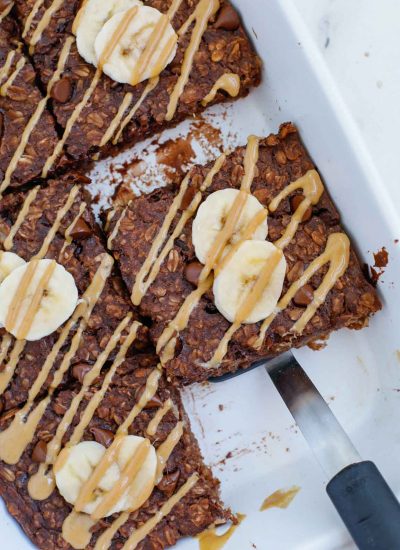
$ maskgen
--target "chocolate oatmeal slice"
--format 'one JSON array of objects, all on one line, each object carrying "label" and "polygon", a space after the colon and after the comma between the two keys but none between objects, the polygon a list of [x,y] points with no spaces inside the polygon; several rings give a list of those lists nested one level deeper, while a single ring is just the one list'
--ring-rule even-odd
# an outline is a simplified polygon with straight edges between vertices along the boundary
[{"label": "chocolate oatmeal slice", "polygon": [[[369,316],[382,308],[376,292],[364,275],[356,255],[340,223],[340,218],[293,124],[283,124],[278,134],[260,140],[251,136],[247,147],[239,147],[233,153],[205,166],[196,166],[182,182],[180,188],[166,187],[123,204],[117,204],[108,214],[105,224],[109,247],[119,265],[133,302],[152,323],[151,333],[161,359],[170,379],[177,383],[190,383],[248,366],[257,358],[271,356],[292,348],[314,343],[327,338],[332,331],[344,327],[359,329],[367,325]],[[216,209],[227,192],[237,197],[216,221]],[[247,289],[240,307],[232,314],[231,310],[243,289]],[[245,272],[255,259],[263,271]],[[206,255],[200,246],[205,240],[209,248]],[[254,205],[249,210],[245,197]],[[259,252],[269,261],[260,261]],[[248,218],[246,222],[240,221],[242,215]]]}]

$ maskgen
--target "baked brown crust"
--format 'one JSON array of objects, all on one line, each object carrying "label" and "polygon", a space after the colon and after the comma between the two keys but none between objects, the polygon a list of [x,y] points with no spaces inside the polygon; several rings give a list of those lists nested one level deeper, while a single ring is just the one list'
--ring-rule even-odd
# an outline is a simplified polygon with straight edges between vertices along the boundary
[{"label": "baked brown crust", "polygon": [[[138,546],[138,550],[158,550],[174,545],[182,536],[193,536],[215,522],[223,522],[232,516],[222,508],[218,494],[218,483],[204,464],[196,441],[190,430],[189,422],[184,412],[178,393],[162,379],[155,397],[163,402],[171,397],[176,407],[177,418],[172,410],[168,412],[161,422],[155,435],[150,438],[156,449],[163,442],[179,420],[185,421],[184,433],[167,462],[164,479],[154,490],[150,498],[138,511],[134,512],[113,539],[111,550],[119,549],[132,531],[149,520],[168,498],[178,490],[193,473],[197,472],[200,478],[194,487]],[[0,492],[11,515],[15,517],[34,544],[44,550],[69,550],[73,548],[61,537],[62,524],[72,508],[56,490],[44,501],[33,501],[27,492],[28,477],[37,471],[38,463],[31,459],[39,442],[47,443],[54,434],[64,412],[80,388],[76,383],[57,393],[46,411],[33,440],[16,466],[0,463]],[[134,355],[119,368],[108,391],[83,436],[83,440],[97,440],[103,444],[102,431],[115,433],[118,428],[135,404],[148,376],[158,363],[154,354]],[[147,437],[146,427],[157,411],[157,405],[143,409],[129,430],[129,434]],[[89,400],[104,380],[101,376],[87,393],[64,439],[66,443]],[[118,515],[100,521],[96,526],[88,549],[93,548],[98,537]],[[0,420],[0,430],[6,429],[12,419],[3,416]]]},{"label": "baked brown crust", "polygon": [[[161,73],[159,83],[143,102],[133,118],[123,131],[116,145],[133,144],[204,110],[201,102],[221,75],[228,72],[234,72],[240,76],[241,84],[238,97],[246,96],[250,88],[259,84],[261,64],[240,22],[229,30],[217,24],[219,13],[210,23],[204,35],[194,61],[189,80],[180,99],[176,113],[170,123],[165,118],[170,95],[180,73],[183,57],[190,38],[190,31],[180,40],[177,53],[172,63]],[[120,84],[103,75],[100,81],[66,141],[65,150],[70,160],[89,161],[99,153],[99,144],[114,118],[127,92],[134,94],[127,112],[137,103],[145,88],[146,82],[134,87]],[[47,85],[55,71],[61,50],[71,32],[73,20],[80,4],[79,0],[64,0],[54,14],[34,48],[32,59],[36,70],[43,84]],[[73,44],[61,78],[69,82],[70,98],[58,102],[53,93],[52,108],[60,127],[64,128],[92,81],[95,73],[95,68],[84,61]],[[199,0],[183,0],[172,22],[175,29],[179,28],[194,11]],[[16,5],[19,19],[23,29],[36,0],[17,0]],[[45,0],[33,20],[25,39],[28,46],[45,10],[52,5],[52,0]],[[172,0],[145,0],[145,4],[166,12]],[[219,103],[230,99],[225,92],[219,91],[211,103]],[[116,150],[110,141],[101,148],[101,156]],[[226,0],[222,0],[220,12],[229,4]]]},{"label": "baked brown crust", "polygon": [[[361,328],[367,324],[369,315],[380,309],[381,305],[374,289],[365,278],[353,249],[348,267],[344,275],[338,280],[325,301],[299,336],[289,330],[304,311],[304,304],[291,302],[288,307],[277,316],[267,331],[261,349],[255,350],[253,345],[260,331],[260,323],[242,326],[231,339],[227,353],[219,367],[210,369],[202,366],[209,361],[230,324],[215,308],[212,291],[206,293],[192,312],[187,328],[180,332],[174,356],[165,366],[169,377],[176,383],[188,383],[247,367],[257,358],[274,355],[293,347],[297,347],[324,339],[334,330],[344,327]],[[177,188],[167,187],[132,200],[121,220],[118,233],[113,240],[112,251],[119,265],[128,289],[132,289],[137,274],[144,261],[177,192]],[[185,278],[185,267],[196,259],[191,238],[191,219],[173,246],[153,283],[145,294],[140,305],[140,313],[152,321],[151,333],[155,343],[169,322],[175,317],[185,298],[196,287]],[[252,186],[252,193],[265,205],[291,182],[315,167],[301,142],[295,126],[285,123],[277,135],[271,135],[260,143],[257,173]],[[283,293],[310,263],[323,252],[329,235],[343,231],[338,211],[325,191],[305,222],[301,223],[293,239],[284,251],[288,267]],[[244,147],[239,147],[227,159],[202,198],[217,190],[229,187],[239,187],[243,172]],[[273,242],[280,238],[292,215],[290,198],[283,200],[278,209],[269,215],[269,239]],[[191,187],[198,189],[213,164],[204,167],[198,166],[191,171]],[[125,205],[116,205],[116,213],[105,227],[108,234],[112,234]],[[313,289],[317,289],[328,269],[326,265],[308,281]],[[176,223],[177,216],[169,231],[170,236]]]}]

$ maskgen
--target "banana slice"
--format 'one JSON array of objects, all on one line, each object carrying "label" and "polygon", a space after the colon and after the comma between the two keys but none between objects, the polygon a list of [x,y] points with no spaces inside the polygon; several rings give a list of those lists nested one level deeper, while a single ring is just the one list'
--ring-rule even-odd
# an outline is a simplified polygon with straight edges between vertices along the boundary
[{"label": "banana slice", "polygon": [[[201,263],[205,263],[209,251],[215,239],[222,228],[233,204],[239,193],[239,190],[233,189],[224,189],[212,193],[200,206],[192,226],[192,239],[196,255]],[[239,241],[247,226],[264,207],[253,195],[249,195],[247,201],[236,226],[232,237],[229,244],[234,244]],[[267,217],[255,230],[251,238],[257,240],[264,241],[268,233]]]},{"label": "banana slice", "polygon": [[[245,301],[249,291],[253,286],[265,265],[278,248],[268,241],[261,241],[249,240],[242,243],[223,268],[215,279],[213,289],[216,307],[227,320],[233,323],[240,307]],[[286,261],[283,255],[274,271],[259,300],[250,315],[245,319],[244,323],[255,323],[268,317],[273,311],[276,306],[282,292],[286,269]]]},{"label": "banana slice", "polygon": [[133,7],[142,5],[142,2],[138,0],[88,0],[85,4],[85,1],[75,20],[73,30],[76,36],[77,47],[80,55],[89,63],[97,66],[97,60],[94,46],[96,38],[104,25],[110,18],[116,14],[127,10]]},{"label": "banana slice", "polygon": [[20,267],[26,263],[21,257],[14,253],[0,251],[0,285],[8,275],[14,270],[19,267]]},{"label": "banana slice", "polygon": [[53,260],[35,260],[15,269],[5,278],[0,287],[0,324],[18,339],[38,340],[52,333],[66,321],[72,314],[78,302],[78,293],[73,276]]},{"label": "banana slice", "polygon": [[[66,501],[73,505],[76,503],[82,486],[90,477],[106,451],[105,447],[99,443],[92,441],[85,441],[69,448],[64,448],[60,454],[54,466],[55,479],[59,491]],[[132,511],[139,508],[149,497],[154,487],[157,467],[157,456],[154,447],[150,446],[145,459],[133,482],[121,496],[113,508],[108,512],[106,517],[115,513],[127,510]],[[100,481],[92,496],[92,500],[87,504],[82,511],[91,515],[109,492],[114,488],[120,477],[123,470],[145,438],[130,435],[123,438],[116,461],[112,463]]]},{"label": "banana slice", "polygon": [[[158,76],[161,72],[175,57],[178,37],[169,21],[165,21],[165,27],[158,37],[151,36],[157,25],[161,25],[164,15],[156,9],[148,6],[139,6],[137,11],[128,23],[112,52],[105,61],[103,68],[104,73],[117,82],[124,83],[136,84],[152,77]],[[127,21],[128,12],[123,12],[115,15],[107,21],[97,36],[95,42],[96,57],[98,62],[110,46],[125,22]],[[147,46],[150,55],[144,67],[139,69],[139,59]],[[150,50],[154,45],[154,51]]]}]

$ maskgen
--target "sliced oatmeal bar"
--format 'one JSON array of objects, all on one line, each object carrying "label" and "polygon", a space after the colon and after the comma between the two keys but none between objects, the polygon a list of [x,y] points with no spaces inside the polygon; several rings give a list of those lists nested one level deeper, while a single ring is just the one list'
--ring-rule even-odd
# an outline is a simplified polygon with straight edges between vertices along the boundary
[{"label": "sliced oatmeal bar", "polygon": [[[96,360],[105,347],[107,340],[121,321],[132,309],[121,280],[115,271],[112,258],[106,251],[89,207],[89,199],[81,189],[81,175],[70,175],[51,182],[45,187],[36,187],[27,192],[16,192],[0,199],[0,254],[7,252],[15,253],[26,261],[43,258],[55,259],[73,276],[80,296],[90,303],[90,307],[83,316],[77,314],[70,327],[70,320],[54,333],[37,341],[17,341],[0,328],[0,410],[7,411],[21,404],[26,400],[42,366],[46,362],[49,372],[43,385],[33,391],[29,398],[34,399],[41,396],[51,382],[56,371],[60,369],[66,372],[57,383],[63,383],[80,377]],[[78,329],[82,331],[81,336],[71,341]],[[140,329],[140,341],[144,335],[144,329]],[[55,348],[61,345],[58,354]]]},{"label": "sliced oatmeal bar", "polygon": [[[124,279],[142,315],[152,321],[152,336],[169,377],[177,383],[190,383],[248,366],[257,358],[275,355],[290,348],[311,344],[328,337],[329,333],[342,327],[361,328],[368,323],[368,317],[382,307],[375,290],[365,278],[356,255],[340,223],[339,214],[328,195],[293,125],[288,123],[281,127],[279,133],[261,140],[251,137],[247,147],[240,147],[227,157],[222,156],[215,164],[195,167],[183,181],[180,188],[166,187],[135,199],[125,205],[117,204],[108,214],[105,229],[109,237],[109,246],[120,267]],[[199,276],[204,266],[198,262],[192,240],[193,219],[200,203],[216,191],[230,188],[248,191],[268,210],[268,239],[284,255],[287,270],[282,272],[282,285],[270,314],[258,322],[232,324],[219,311],[213,290],[212,275],[199,283]],[[229,211],[221,223],[228,225]],[[207,234],[209,222],[201,229]],[[236,270],[246,266],[235,265]]]},{"label": "sliced oatmeal bar", "polygon": [[[115,435],[130,415],[130,419],[126,426],[129,434],[144,438],[155,447],[160,467],[150,497],[132,513],[118,513],[88,524],[90,532],[82,530],[82,524],[76,523],[72,535],[86,536],[84,548],[158,550],[174,545],[181,537],[196,535],[213,523],[222,523],[232,516],[222,508],[218,493],[218,483],[204,464],[196,441],[192,433],[177,391],[166,384],[162,373],[158,370],[156,356],[147,354],[138,354],[129,358],[118,367],[97,409],[93,410],[82,425],[82,420],[105,382],[104,376],[100,376],[85,393],[62,440],[63,453],[72,452],[65,449],[68,442],[77,445],[76,449],[81,448],[81,442],[95,441],[110,449]],[[13,466],[0,461],[0,492],[10,512],[17,520],[33,543],[43,550],[68,549],[73,547],[63,538],[72,536],[65,518],[77,518],[71,512],[73,508],[54,487],[54,479],[49,462],[49,474],[43,476],[47,451],[66,412],[70,409],[81,387],[76,383],[54,395],[30,443],[17,464]],[[29,495],[38,490],[40,477],[50,480],[51,487],[45,500],[36,500]],[[5,430],[10,424],[11,418],[0,418],[0,429]]]},{"label": "sliced oatmeal bar", "polygon": [[[17,13],[23,30],[23,37],[31,52],[35,68],[43,84],[47,86],[57,69],[61,70],[59,79],[51,89],[52,107],[59,125],[64,131],[65,150],[70,159],[86,161],[97,157],[100,150],[102,156],[113,150],[115,145],[130,144],[142,140],[203,110],[206,105],[226,101],[231,95],[238,97],[247,95],[249,89],[260,82],[260,63],[243,28],[239,16],[226,0],[145,0],[144,5],[155,8],[164,14],[173,9],[172,25],[176,31],[181,30],[176,54],[172,62],[161,72],[158,82],[152,80],[142,82],[134,86],[119,83],[104,75],[97,74],[96,69],[80,56],[72,30],[74,20],[81,5],[80,0],[16,0]],[[176,109],[171,105],[167,117],[167,112],[174,89],[178,100]],[[57,157],[56,153],[48,162],[48,168]],[[217,82],[215,94],[209,95]],[[185,53],[189,51],[190,54],[184,62]],[[191,23],[183,31],[185,22]],[[185,85],[185,75],[189,79]],[[195,42],[200,39],[198,47]]]},{"label": "sliced oatmeal bar", "polygon": [[0,196],[9,188],[14,188],[22,185],[40,176],[46,160],[51,154],[58,140],[52,115],[46,109],[46,103],[35,81],[35,73],[29,60],[24,53],[17,24],[8,14],[13,4],[3,2],[0,11]]}]

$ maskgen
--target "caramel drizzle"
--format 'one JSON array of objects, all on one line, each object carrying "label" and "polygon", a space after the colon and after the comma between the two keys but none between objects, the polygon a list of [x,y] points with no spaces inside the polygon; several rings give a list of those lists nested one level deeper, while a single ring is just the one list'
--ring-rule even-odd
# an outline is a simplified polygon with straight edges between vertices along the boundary
[{"label": "caramel drizzle", "polygon": [[109,340],[105,349],[99,356],[91,369],[85,376],[80,390],[74,397],[69,407],[58,426],[54,436],[47,446],[47,451],[46,460],[40,464],[38,471],[31,477],[28,485],[28,489],[31,497],[37,500],[42,500],[48,497],[51,493],[54,487],[53,473],[48,471],[49,465],[54,464],[61,449],[62,441],[78,410],[80,404],[89,388],[100,374],[104,365],[118,344],[124,330],[131,319],[130,313],[120,323]]},{"label": "caramel drizzle", "polygon": [[115,145],[119,140],[121,136],[123,131],[128,124],[134,116],[146,98],[151,92],[157,86],[159,81],[159,77],[158,76],[149,80],[140,97],[136,104],[132,108],[128,114],[123,120],[117,133],[114,138],[112,143]]},{"label": "caramel drizzle", "polygon": [[79,192],[79,186],[74,186],[71,190],[69,194],[66,202],[62,208],[58,211],[54,222],[47,234],[38,253],[32,257],[32,260],[43,258],[47,254],[49,247],[61,225],[63,219],[72,207]]},{"label": "caramel drizzle", "polygon": [[68,120],[62,137],[58,142],[52,154],[47,160],[42,172],[42,176],[43,178],[47,177],[49,171],[60,154],[71,131],[75,123],[79,118],[83,110],[87,104],[100,80],[102,73],[101,69],[98,67],[89,87],[86,91],[82,99],[75,108],[73,112]]},{"label": "caramel drizzle", "polygon": [[214,100],[218,91],[222,89],[228,93],[232,97],[237,97],[240,91],[241,82],[238,74],[232,73],[225,73],[215,82],[210,92],[206,95],[202,101],[202,105],[205,106]]},{"label": "caramel drizzle", "polygon": [[41,38],[44,31],[50,22],[52,17],[61,7],[64,1],[65,0],[54,0],[50,5],[45,11],[34,32],[33,33],[31,38],[29,42],[30,46],[30,53],[33,54],[34,48]]},{"label": "caramel drizzle", "polygon": [[[187,296],[176,316],[168,325],[164,330],[157,343],[157,351],[160,355],[162,363],[164,364],[173,358],[178,334],[185,329],[189,321],[191,313],[205,292],[207,292],[212,285],[212,279],[210,275],[213,269],[218,268],[222,253],[227,243],[232,237],[236,224],[239,219],[247,200],[255,175],[259,152],[259,139],[255,136],[249,136],[244,161],[244,175],[241,184],[240,191],[227,215],[225,223],[216,237],[209,251],[206,259],[206,263],[199,277],[199,287]],[[220,170],[225,159],[218,165]],[[250,225],[252,230],[253,224]]]},{"label": "caramel drizzle", "polygon": [[112,248],[113,242],[117,235],[119,231],[122,222],[126,215],[128,209],[131,203],[131,201],[129,201],[127,205],[123,210],[113,229],[113,230],[107,240],[107,248],[112,251]]},{"label": "caramel drizzle", "polygon": [[[52,394],[62,381],[64,375],[70,366],[71,361],[80,345],[82,336],[95,306],[102,292],[113,265],[113,260],[108,254],[103,254],[100,265],[83,297],[82,301],[76,309],[73,315],[64,326],[59,336],[28,394],[28,399],[24,407],[17,412],[8,428],[0,433],[0,459],[9,464],[17,464],[23,452],[32,439],[38,423],[51,399]],[[54,376],[53,381],[46,397],[35,407],[34,411],[30,412],[58,356],[67,339],[79,320],[80,322],[76,332],[72,338],[70,346]],[[13,375],[20,356],[24,348],[25,342],[17,341],[5,370],[0,375],[0,394],[3,393]]]},{"label": "caramel drizzle", "polygon": [[165,119],[171,121],[176,111],[179,100],[189,79],[190,72],[191,72],[195,55],[199,48],[203,36],[207,28],[209,19],[218,11],[220,4],[219,0],[200,0],[195,9],[192,15],[178,32],[179,35],[184,34],[192,22],[196,21],[188,47],[185,53],[181,69],[181,73],[176,83],[171,95]]},{"label": "caramel drizzle", "polygon": [[18,75],[25,65],[26,61],[25,57],[21,57],[17,63],[15,69],[8,79],[1,87],[1,94],[3,97],[7,95],[8,90],[13,84]]},{"label": "caramel drizzle", "polygon": [[170,456],[183,435],[183,422],[179,421],[174,428],[169,434],[166,440],[158,447],[157,452],[158,466],[157,464],[156,480],[155,484],[157,485],[162,479],[164,470]]},{"label": "caramel drizzle", "polygon": [[33,279],[37,270],[39,264],[37,260],[33,260],[28,266],[24,275],[10,305],[10,308],[6,318],[5,326],[7,331],[12,332],[16,329],[18,319],[21,314],[22,307],[25,301],[30,297],[30,301],[22,318],[19,323],[18,328],[15,335],[17,340],[23,340],[27,338],[33,322],[38,312],[46,289],[56,268],[57,264],[54,260],[51,261],[38,282],[35,288],[31,289]]},{"label": "caramel drizzle", "polygon": [[329,268],[321,284],[315,292],[313,299],[302,315],[292,327],[291,332],[300,334],[319,308],[324,302],[329,292],[347,269],[349,261],[350,249],[350,242],[347,236],[343,233],[332,233],[328,238],[325,251],[312,262],[304,272],[301,277],[294,282],[286,293],[278,303],[274,313],[269,316],[262,324],[259,336],[253,347],[257,349],[261,346],[264,340],[266,332],[276,316],[288,306],[298,290],[304,286],[323,266],[329,263]]},{"label": "caramel drizzle", "polygon": [[181,232],[186,222],[193,216],[200,201],[202,194],[211,184],[215,175],[221,168],[226,158],[225,153],[218,158],[205,179],[200,189],[192,200],[188,208],[182,214],[173,233],[160,252],[161,247],[167,238],[168,232],[179,209],[190,182],[190,172],[183,180],[179,191],[172,203],[157,236],[153,241],[149,254],[139,270],[132,290],[131,299],[134,305],[139,305],[143,297],[151,284],[155,279],[164,259],[173,247],[174,240]]},{"label": "caramel drizzle", "polygon": [[[170,513],[175,505],[195,486],[199,479],[198,473],[193,473],[185,483],[171,498],[167,500],[156,514],[136,530],[134,530],[122,548],[122,550],[133,550],[162,520],[165,517]],[[95,550],[98,550],[96,545]]]},{"label": "caramel drizzle", "polygon": [[71,244],[73,240],[71,236],[72,231],[74,228],[76,224],[81,217],[85,211],[87,207],[87,203],[83,202],[79,204],[79,209],[78,213],[73,220],[66,230],[64,236],[65,241],[61,250],[59,254],[59,258],[61,258],[67,247]]},{"label": "caramel drizzle", "polygon": [[0,14],[0,23],[2,22],[4,18],[8,16],[12,9],[14,5],[14,4],[12,1]]},{"label": "caramel drizzle", "polygon": [[4,64],[0,70],[0,82],[2,82],[4,78],[8,77],[8,75],[12,65],[14,57],[15,57],[17,50],[12,50],[8,52],[5,63]]},{"label": "caramel drizzle", "polygon": [[29,211],[31,205],[35,200],[37,195],[40,188],[38,185],[29,192],[17,217],[17,219],[13,226],[12,226],[8,235],[4,241],[3,246],[6,251],[8,251],[12,249],[14,243],[14,239],[26,217]]},{"label": "caramel drizzle", "polygon": [[[162,408],[158,409],[155,415],[149,424],[146,431],[149,436],[154,436],[156,433],[160,423],[164,417],[173,407],[173,402],[169,397],[163,405]],[[0,362],[1,365],[1,359]]]},{"label": "caramel drizzle", "polygon": [[319,175],[316,170],[309,170],[306,174],[290,184],[285,188],[273,199],[269,205],[269,211],[275,212],[282,200],[298,189],[302,189],[304,194],[304,198],[292,216],[291,220],[280,239],[273,244],[282,249],[286,247],[292,240],[307,209],[312,205],[316,205],[319,201],[322,195],[324,188]]},{"label": "caramel drizzle", "polygon": [[[54,84],[59,80],[60,76],[64,69],[66,61],[70,52],[70,49],[74,39],[72,38],[68,38],[65,43],[59,58],[57,69],[49,82],[46,96],[39,101],[36,109],[25,127],[18,146],[13,155],[8,166],[4,176],[4,179],[0,186],[0,199],[3,192],[7,189],[11,182],[11,178],[24,152],[29,140],[30,136],[40,119],[43,113],[49,99],[51,90]],[[47,176],[47,171],[45,175]]]}]

